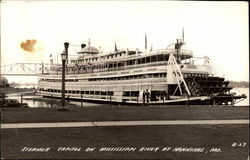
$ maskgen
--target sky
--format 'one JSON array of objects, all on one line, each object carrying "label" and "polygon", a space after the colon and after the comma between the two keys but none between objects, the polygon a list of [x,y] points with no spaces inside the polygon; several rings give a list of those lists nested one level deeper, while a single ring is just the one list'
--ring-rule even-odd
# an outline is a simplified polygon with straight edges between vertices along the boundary
[{"label": "sky", "polygon": [[[41,1],[32,0],[28,1],[1,1],[1,65],[16,63],[21,63],[32,62],[36,63],[49,62],[49,57],[51,53],[54,59],[63,51],[63,43],[68,42],[71,44],[70,49],[70,54],[75,54],[76,50],[81,49],[77,45],[91,41],[91,45],[108,52],[114,50],[114,43],[119,48],[134,48],[144,49],[144,37],[146,32],[149,47],[153,46],[153,49],[161,49],[165,48],[182,36],[182,28],[184,28],[185,35],[186,49],[192,50],[194,55],[201,56],[208,56],[220,71],[228,80],[241,81],[249,81],[249,60],[248,3],[241,1],[236,2],[230,1],[207,2],[197,1],[127,1]],[[37,43],[35,52],[27,52],[20,47],[22,43],[26,43],[28,40],[36,40]]]}]

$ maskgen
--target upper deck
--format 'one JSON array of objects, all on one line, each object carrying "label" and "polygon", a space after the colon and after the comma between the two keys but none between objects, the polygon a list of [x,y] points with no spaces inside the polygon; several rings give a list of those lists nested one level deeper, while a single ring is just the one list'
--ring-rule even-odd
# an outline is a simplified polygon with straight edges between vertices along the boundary
[{"label": "upper deck", "polygon": [[[175,49],[157,49],[159,50],[146,51],[142,52],[138,50],[121,50],[113,52],[108,53],[90,54],[81,55],[77,58],[68,60],[70,61],[67,64],[67,70],[66,74],[79,74],[90,73],[103,72],[129,69],[145,67],[166,65],[170,54],[173,54],[177,58],[177,54]],[[54,75],[60,73],[63,67],[59,64],[52,64],[50,70],[45,74],[50,74]],[[182,50],[179,54],[181,60],[185,60],[189,59],[193,57],[192,51],[186,50]]]}]

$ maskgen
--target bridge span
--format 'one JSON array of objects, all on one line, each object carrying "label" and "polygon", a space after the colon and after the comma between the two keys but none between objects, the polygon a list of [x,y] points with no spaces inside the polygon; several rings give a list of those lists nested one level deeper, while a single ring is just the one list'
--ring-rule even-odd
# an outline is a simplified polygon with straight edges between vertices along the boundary
[{"label": "bridge span", "polygon": [[48,70],[49,68],[49,64],[47,63],[13,63],[15,64],[10,64],[2,66],[1,67],[1,76],[37,76],[40,72],[41,74],[44,70]]}]

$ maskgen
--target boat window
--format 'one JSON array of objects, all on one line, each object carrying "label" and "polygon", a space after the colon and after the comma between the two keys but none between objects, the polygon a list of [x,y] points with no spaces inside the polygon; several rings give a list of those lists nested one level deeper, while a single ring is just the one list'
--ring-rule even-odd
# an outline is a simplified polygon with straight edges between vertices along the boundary
[{"label": "boat window", "polygon": [[130,91],[124,91],[123,94],[123,96],[130,96]]},{"label": "boat window", "polygon": [[129,51],[128,53],[129,55],[133,55],[137,53],[134,51]]},{"label": "boat window", "polygon": [[146,62],[144,63],[150,63],[150,57],[146,57]]},{"label": "boat window", "polygon": [[100,95],[100,91],[95,91],[95,95]]},{"label": "boat window", "polygon": [[140,59],[142,58],[138,59],[138,64],[142,64],[142,59]]},{"label": "boat window", "polygon": [[144,58],[146,57],[142,58],[142,64],[146,63],[146,58]]},{"label": "boat window", "polygon": [[139,91],[131,91],[131,96],[135,97],[139,96]]},{"label": "boat window", "polygon": [[114,95],[114,91],[108,91],[108,95],[114,96],[112,95]]},{"label": "boat window", "polygon": [[157,78],[158,77],[158,73],[156,73],[155,75],[154,73],[154,78]]},{"label": "boat window", "polygon": [[151,62],[156,62],[156,56],[151,56]]},{"label": "boat window", "polygon": [[101,95],[107,95],[107,92],[105,91],[101,91]]},{"label": "boat window", "polygon": [[164,56],[162,55],[158,55],[157,57],[158,61],[164,61]]},{"label": "boat window", "polygon": [[132,60],[128,60],[127,63],[127,65],[132,65]]}]

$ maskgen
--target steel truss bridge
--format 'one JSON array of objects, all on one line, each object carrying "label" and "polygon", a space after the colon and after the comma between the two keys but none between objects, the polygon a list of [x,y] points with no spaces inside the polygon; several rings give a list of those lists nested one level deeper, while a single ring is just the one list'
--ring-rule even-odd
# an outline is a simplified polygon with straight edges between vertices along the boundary
[{"label": "steel truss bridge", "polygon": [[15,64],[4,65],[6,66],[1,66],[1,76],[37,76],[38,74],[43,72],[43,70],[45,70],[49,69],[49,64],[45,63],[13,63]]}]

